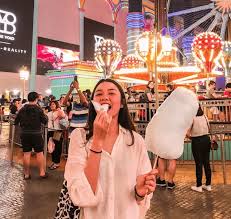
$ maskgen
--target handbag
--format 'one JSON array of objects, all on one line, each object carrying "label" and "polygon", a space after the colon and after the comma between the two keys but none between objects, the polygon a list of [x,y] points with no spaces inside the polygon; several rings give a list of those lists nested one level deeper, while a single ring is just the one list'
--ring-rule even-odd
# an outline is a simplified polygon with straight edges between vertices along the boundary
[{"label": "handbag", "polygon": [[[218,150],[218,144],[216,140],[211,138],[210,136],[210,143],[211,141],[210,149],[213,150]],[[208,122],[205,116],[204,115],[205,120],[206,120],[209,132],[211,135],[211,130]]]},{"label": "handbag", "polygon": [[53,136],[53,140],[60,141],[62,135],[62,131],[54,131]]},{"label": "handbag", "polygon": [[218,150],[218,144],[216,140],[212,140],[211,143],[211,150]]},{"label": "handbag", "polygon": [[59,198],[59,199],[56,211],[54,218],[55,219],[80,219],[80,208],[79,206],[75,206],[71,200],[68,191],[67,186],[67,182],[68,181],[64,180],[63,184]]}]

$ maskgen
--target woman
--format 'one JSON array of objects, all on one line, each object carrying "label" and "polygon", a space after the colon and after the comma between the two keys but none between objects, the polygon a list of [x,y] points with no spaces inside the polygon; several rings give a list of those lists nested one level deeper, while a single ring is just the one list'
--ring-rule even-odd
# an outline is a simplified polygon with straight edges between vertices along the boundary
[{"label": "woman", "polygon": [[50,167],[48,168],[51,170],[57,169],[58,168],[60,164],[60,160],[62,152],[62,145],[63,141],[62,132],[59,122],[60,122],[60,119],[66,118],[66,116],[64,112],[60,107],[58,101],[51,101],[49,106],[51,111],[47,113],[48,119],[48,139],[52,137],[55,145],[55,148],[53,152],[52,153],[52,163]]},{"label": "woman", "polygon": [[[211,177],[210,158],[209,160],[210,154],[210,149],[211,143],[209,135],[209,123],[207,118],[205,115],[200,105],[196,116],[193,121],[189,136],[191,137],[192,141],[192,151],[196,166],[196,178],[197,182],[196,186],[192,186],[191,189],[198,192],[203,192],[202,188],[208,191],[212,191],[211,184]],[[206,179],[206,184],[202,186],[202,182],[203,166],[204,168]]]},{"label": "woman", "polygon": [[116,219],[139,219],[145,213],[149,206],[150,202],[151,194],[155,189],[155,180],[156,170],[152,170],[143,138],[134,131],[134,127],[129,115],[124,93],[120,85],[116,82],[110,79],[103,79],[98,82],[92,94],[92,100],[101,104],[108,104],[109,108],[108,112],[101,111],[96,112],[92,104],[89,105],[88,134],[86,135],[84,129],[76,129],[72,132],[71,137],[67,164],[65,170],[65,177],[68,189],[72,202],[76,205],[82,208],[81,215],[81,219],[90,219],[94,218],[107,219],[111,218]]},{"label": "woman", "polygon": [[148,88],[146,89],[144,94],[146,95],[147,102],[150,102],[154,100],[154,95],[153,97],[154,93],[154,87],[155,85],[153,81],[149,81],[146,87]]},{"label": "woman", "polygon": [[59,105],[61,106],[65,105],[63,104],[65,97],[61,96],[59,100]]}]

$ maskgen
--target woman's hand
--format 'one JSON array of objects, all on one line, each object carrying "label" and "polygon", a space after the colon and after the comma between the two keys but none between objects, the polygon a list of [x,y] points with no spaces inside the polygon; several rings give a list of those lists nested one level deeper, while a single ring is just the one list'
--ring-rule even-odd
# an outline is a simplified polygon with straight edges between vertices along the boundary
[{"label": "woman's hand", "polygon": [[73,85],[73,89],[74,87],[77,91],[79,88],[79,82],[77,81],[73,81],[72,83]]},{"label": "woman's hand", "polygon": [[146,174],[138,176],[136,181],[137,181],[136,187],[136,191],[139,196],[144,197],[144,196],[149,194],[155,191],[156,185],[156,176],[158,172],[157,169],[153,169],[153,170]]},{"label": "woman's hand", "polygon": [[92,148],[96,149],[97,150],[102,150],[103,143],[105,139],[107,134],[108,134],[109,127],[112,119],[112,117],[108,115],[108,113],[103,111],[99,111],[98,113],[97,111],[97,115],[94,121],[93,134],[93,139]]}]

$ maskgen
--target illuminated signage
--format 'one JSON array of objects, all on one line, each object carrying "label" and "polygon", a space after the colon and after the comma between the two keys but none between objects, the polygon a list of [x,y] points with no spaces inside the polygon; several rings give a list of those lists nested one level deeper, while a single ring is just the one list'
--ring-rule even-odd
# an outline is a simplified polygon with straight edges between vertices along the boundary
[{"label": "illuminated signage", "polygon": [[25,65],[30,69],[31,57],[32,44],[33,22],[33,18],[34,0],[22,0],[18,1],[12,0],[0,0],[0,71],[13,72],[18,72],[18,70],[21,66]]},{"label": "illuminated signage", "polygon": [[45,38],[40,37],[38,38],[37,53],[37,74],[40,75],[44,75],[49,70],[54,70],[61,69],[63,65],[66,65],[63,63],[75,61],[79,60],[79,46],[77,45],[53,40]]},{"label": "illuminated signage", "polygon": [[102,40],[107,39],[114,39],[114,27],[97,21],[84,17],[84,60],[94,61],[94,53],[97,48]]},{"label": "illuminated signage", "polygon": [[0,33],[12,35],[15,34],[16,30],[16,28],[15,24],[17,19],[16,18],[15,14],[12,13],[7,11],[1,10],[0,11]]},{"label": "illuminated signage", "polygon": [[96,35],[94,35],[95,43],[95,51],[96,51],[101,42],[104,40],[104,37]]}]

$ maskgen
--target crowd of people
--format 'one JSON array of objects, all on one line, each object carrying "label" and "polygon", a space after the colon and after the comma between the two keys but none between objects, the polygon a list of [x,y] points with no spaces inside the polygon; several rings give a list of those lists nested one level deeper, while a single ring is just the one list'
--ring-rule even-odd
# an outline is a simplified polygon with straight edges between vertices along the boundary
[{"label": "crowd of people", "polygon": [[[10,107],[11,114],[15,114],[15,125],[20,125],[22,131],[21,140],[23,151],[24,177],[25,181],[31,179],[30,168],[31,151],[35,151],[40,179],[49,177],[44,168],[43,141],[42,126],[48,125],[48,144],[55,146],[51,152],[52,163],[49,167],[50,171],[59,168],[61,159],[63,141],[66,135],[70,136],[67,162],[64,175],[71,200],[76,206],[80,206],[84,212],[84,219],[93,218],[137,218],[148,209],[152,195],[156,185],[170,189],[175,189],[174,177],[176,170],[176,160],[168,160],[166,169],[166,159],[158,158],[158,169],[152,169],[143,138],[136,131],[128,111],[127,102],[138,101],[154,101],[154,85],[152,81],[148,83],[145,92],[141,94],[134,92],[131,87],[127,88],[126,95],[118,83],[110,79],[102,79],[96,85],[92,93],[88,90],[81,92],[78,81],[73,81],[66,95],[57,100],[54,96],[43,97],[35,92],[29,92],[27,100],[14,99]],[[208,119],[204,114],[200,106],[187,135],[192,141],[192,151],[196,166],[196,185],[190,188],[195,191],[201,192],[205,189],[211,192],[211,170],[209,162],[210,144]],[[211,81],[206,96],[210,98],[217,98],[215,91],[215,82]],[[108,105],[108,111],[98,111],[93,107],[92,100],[102,105]],[[227,83],[224,97],[231,97],[231,84]],[[202,186],[202,170],[203,166],[206,174],[206,184]],[[169,97],[174,89],[172,85],[167,85],[168,91],[165,98]],[[3,95],[0,102],[4,106],[7,101]],[[168,177],[166,180],[166,170],[168,170]],[[77,95],[72,95],[74,89]],[[63,131],[68,126],[68,132]],[[141,212],[141,208],[146,209]]]}]

